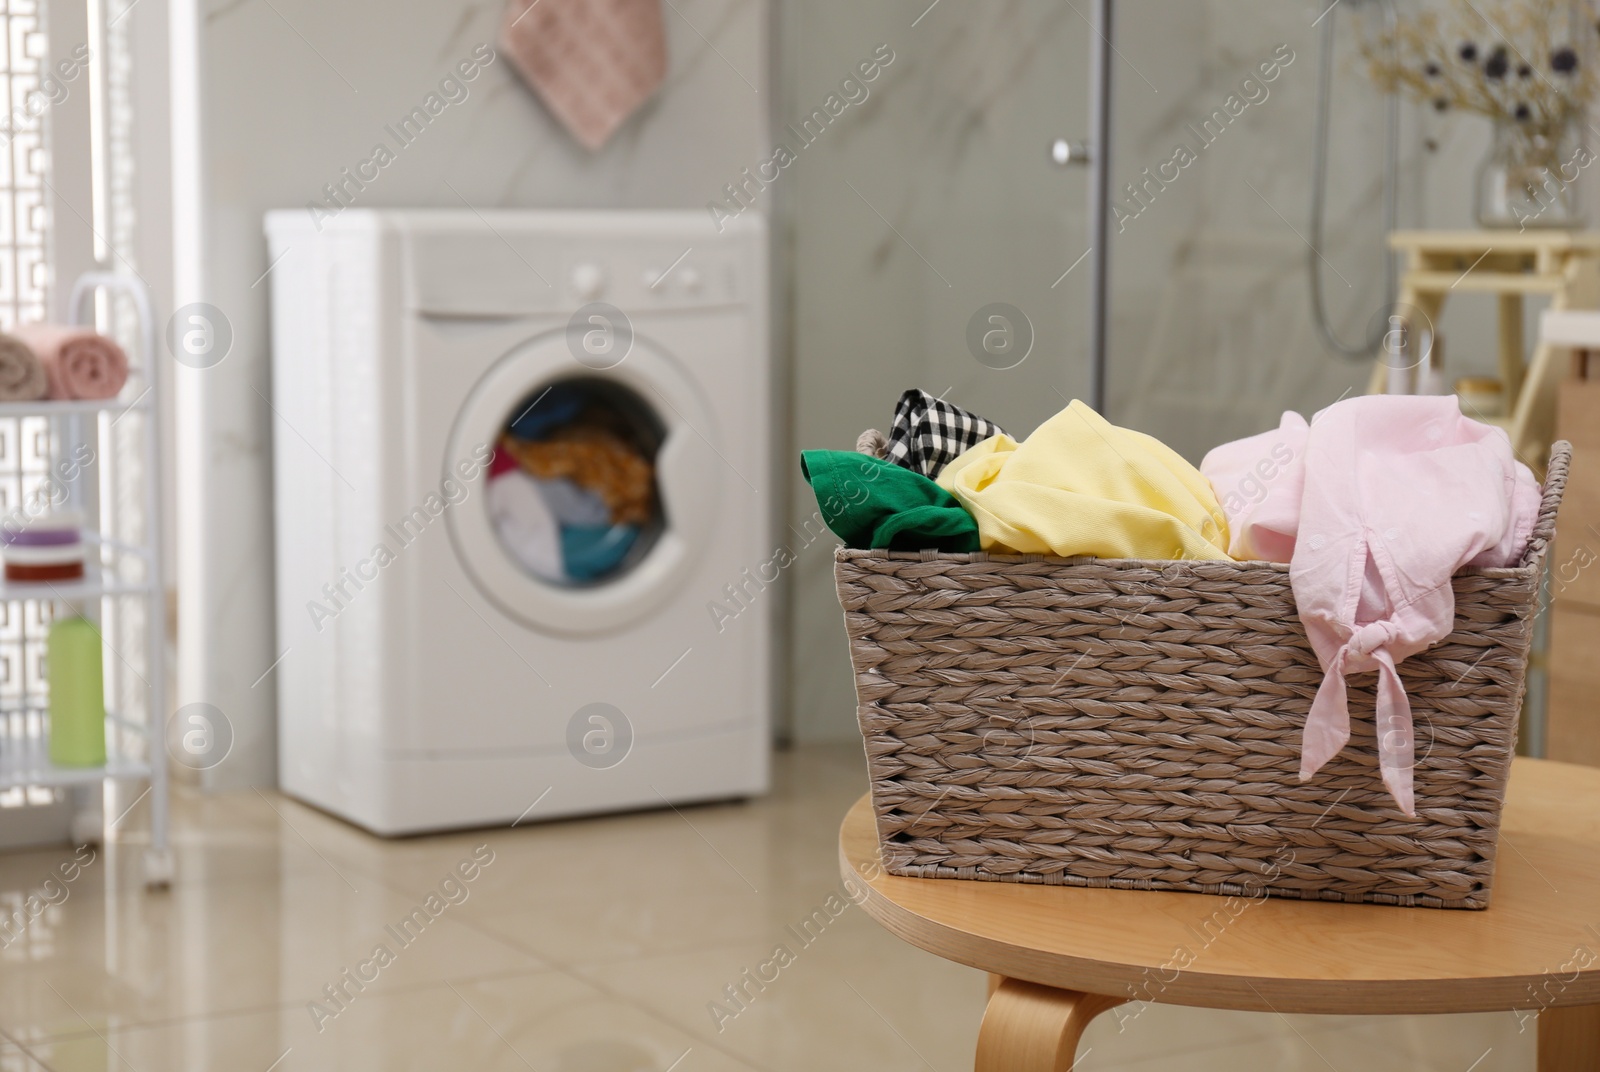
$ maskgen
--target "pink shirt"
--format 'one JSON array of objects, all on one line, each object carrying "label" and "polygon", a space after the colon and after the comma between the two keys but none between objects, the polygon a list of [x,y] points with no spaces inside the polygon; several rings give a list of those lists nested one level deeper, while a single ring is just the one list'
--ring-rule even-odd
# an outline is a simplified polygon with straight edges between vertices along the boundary
[{"label": "pink shirt", "polygon": [[1201,463],[1227,513],[1234,556],[1288,562],[1297,610],[1326,676],[1311,706],[1302,741],[1301,780],[1306,780],[1342,749],[1351,737],[1345,675],[1377,670],[1377,728],[1382,778],[1402,811],[1412,816],[1414,747],[1410,706],[1395,664],[1445,638],[1454,626],[1454,598],[1449,579],[1462,566],[1509,566],[1519,561],[1531,535],[1539,504],[1539,488],[1528,468],[1515,459],[1505,431],[1462,416],[1455,396],[1377,396],[1343,400],[1316,415],[1310,425],[1288,412],[1278,430],[1217,447]]}]

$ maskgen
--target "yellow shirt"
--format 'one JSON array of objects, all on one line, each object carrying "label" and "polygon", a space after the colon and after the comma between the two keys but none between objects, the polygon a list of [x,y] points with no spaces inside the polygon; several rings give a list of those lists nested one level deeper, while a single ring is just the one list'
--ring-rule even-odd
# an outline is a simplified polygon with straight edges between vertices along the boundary
[{"label": "yellow shirt", "polygon": [[983,441],[948,463],[936,481],[955,496],[978,522],[981,546],[986,551],[1162,560],[1183,558],[1229,560],[1227,519],[1206,478],[1174,451],[1149,435],[1114,426],[1081,401],[1074,401],[1019,444],[1004,433]]}]

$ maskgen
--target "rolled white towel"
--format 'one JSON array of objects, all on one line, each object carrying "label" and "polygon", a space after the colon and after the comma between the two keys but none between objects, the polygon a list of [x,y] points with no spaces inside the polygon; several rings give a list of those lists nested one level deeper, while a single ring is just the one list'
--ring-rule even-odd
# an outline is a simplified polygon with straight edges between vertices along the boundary
[{"label": "rolled white towel", "polygon": [[28,344],[12,335],[0,333],[0,402],[31,401],[47,397],[49,384],[45,369],[36,354]]}]

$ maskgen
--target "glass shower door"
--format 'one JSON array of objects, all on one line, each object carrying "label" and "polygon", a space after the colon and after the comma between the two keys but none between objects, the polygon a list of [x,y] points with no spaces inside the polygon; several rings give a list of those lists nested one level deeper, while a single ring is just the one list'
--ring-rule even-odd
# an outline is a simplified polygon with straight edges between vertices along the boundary
[{"label": "glass shower door", "polygon": [[[1047,152],[1057,135],[1082,136],[1086,119],[1087,26],[1070,4],[1041,0],[949,0],[864,4],[842,0],[792,0],[778,10],[780,100],[775,104],[773,130],[794,154],[770,191],[778,203],[779,294],[787,297],[792,447],[852,449],[863,428],[887,428],[899,393],[916,386],[990,418],[1019,437],[1088,389],[1084,334],[1087,271],[1083,173],[1055,168]],[[806,543],[801,537],[817,506],[808,488],[797,480],[789,511],[796,544],[791,673],[794,735],[803,740],[854,736],[854,700],[825,540]]]},{"label": "glass shower door", "polygon": [[[851,448],[862,428],[885,426],[900,390],[919,386],[993,419],[1020,438],[1074,397],[1088,397],[1086,171],[1052,163],[1051,142],[1085,136],[1092,6],[1078,0],[922,0],[868,5],[809,0],[781,5],[776,36],[781,87],[773,128],[796,147],[770,191],[778,207],[780,295],[787,294],[794,446]],[[1276,426],[1284,409],[1310,413],[1364,389],[1372,364],[1327,351],[1312,323],[1308,266],[1318,260],[1331,327],[1345,340],[1360,339],[1387,310],[1382,200],[1385,103],[1366,78],[1355,45],[1357,21],[1379,10],[1370,0],[1338,4],[1276,0],[1118,0],[1115,6],[1108,419],[1158,436],[1196,463],[1211,445]],[[799,553],[792,629],[796,736],[842,737],[853,732],[847,665],[826,553]],[[1475,124],[1408,107],[1401,116],[1399,216],[1405,226],[1470,226],[1471,172],[1487,137]],[[1320,34],[1325,19],[1337,21],[1325,244],[1313,253],[1309,226]],[[1462,301],[1441,327],[1463,342],[1492,336],[1490,309]],[[796,480],[789,520],[801,528],[816,508],[807,488]],[[866,82],[858,65],[881,48],[892,54]]]}]

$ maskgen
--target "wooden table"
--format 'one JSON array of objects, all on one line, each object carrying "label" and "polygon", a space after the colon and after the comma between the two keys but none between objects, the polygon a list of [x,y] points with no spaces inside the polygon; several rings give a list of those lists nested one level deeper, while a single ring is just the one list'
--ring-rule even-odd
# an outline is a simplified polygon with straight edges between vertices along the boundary
[{"label": "wooden table", "polygon": [[841,872],[866,888],[865,911],[898,937],[933,954],[992,973],[991,994],[979,1034],[977,1072],[1066,1072],[1072,1068],[1080,1034],[1095,1016],[1131,999],[1262,1012],[1370,1015],[1518,1010],[1537,1020],[1539,1072],[1600,1071],[1600,769],[1520,758],[1513,764],[1491,907],[1481,912],[1270,899],[1249,902],[1234,916],[1222,907],[1226,898],[1203,895],[893,877],[882,871],[870,803],[864,796],[847,814],[840,833]]}]

